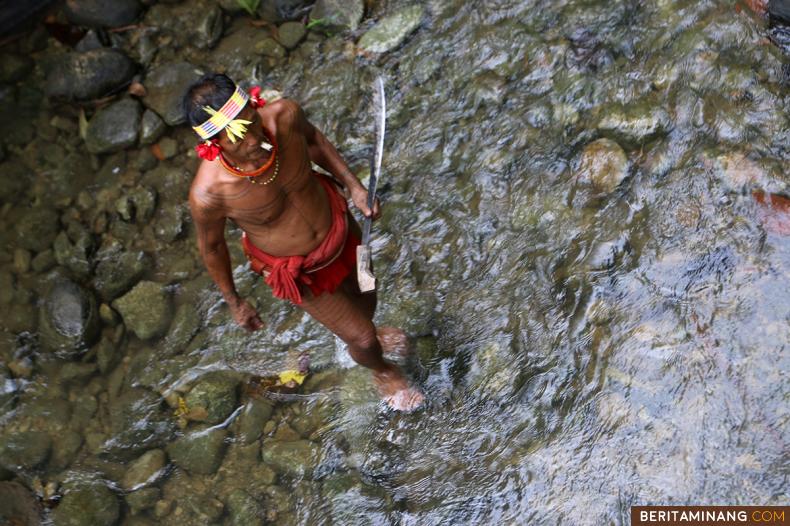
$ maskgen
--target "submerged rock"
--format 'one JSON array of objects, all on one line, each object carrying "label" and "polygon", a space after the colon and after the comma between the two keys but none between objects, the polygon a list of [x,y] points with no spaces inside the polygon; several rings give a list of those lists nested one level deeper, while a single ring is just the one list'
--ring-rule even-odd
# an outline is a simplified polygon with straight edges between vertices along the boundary
[{"label": "submerged rock", "polygon": [[44,348],[66,357],[72,357],[96,342],[99,335],[99,320],[96,300],[92,293],[71,281],[63,279],[55,283],[47,295],[40,310],[39,323],[40,341]]},{"label": "submerged rock", "polygon": [[124,391],[110,402],[110,430],[113,436],[102,445],[102,451],[118,458],[128,460],[152,448],[161,448],[171,439],[176,428],[175,423],[169,411],[165,410],[160,396],[148,390],[141,388],[132,388]]},{"label": "submerged rock", "polygon": [[113,301],[112,306],[120,313],[126,327],[133,332],[139,338],[144,340],[156,338],[165,334],[170,324],[173,314],[169,295],[162,285],[151,281],[141,281],[130,292],[120,298]]},{"label": "submerged rock", "polygon": [[149,145],[155,143],[163,135],[167,128],[167,127],[163,120],[153,111],[146,109],[142,117],[140,136],[140,145]]},{"label": "submerged rock", "polygon": [[221,463],[226,446],[225,441],[227,433],[224,428],[204,428],[190,432],[167,446],[167,453],[176,464],[191,473],[209,475],[215,473]]},{"label": "submerged rock", "polygon": [[240,489],[236,489],[231,492],[228,497],[226,503],[230,516],[232,526],[262,526],[264,523],[264,510],[261,504],[244,490]]},{"label": "submerged rock", "polygon": [[129,98],[124,98],[100,110],[90,121],[88,125],[85,138],[86,147],[90,153],[100,154],[120,151],[136,144],[140,122],[141,109],[139,104],[136,100]]},{"label": "submerged rock", "polygon": [[130,290],[144,275],[153,266],[152,258],[145,253],[141,252],[122,252],[111,255],[101,260],[96,267],[94,282],[94,286],[104,301],[111,301]]},{"label": "submerged rock", "polygon": [[364,11],[364,4],[362,0],[318,0],[312,10],[310,16],[311,22],[317,23],[319,20],[318,27],[330,30],[346,30],[355,31],[363,17]]},{"label": "submerged rock", "polygon": [[115,494],[101,481],[87,481],[81,480],[70,484],[61,501],[51,515],[55,526],[112,526],[116,524],[120,514],[120,508],[119,501]]},{"label": "submerged rock", "polygon": [[671,120],[666,110],[651,104],[644,103],[624,108],[620,106],[605,109],[602,117],[597,126],[599,130],[613,135],[619,140],[634,144],[641,144],[654,137],[667,131],[670,126]]},{"label": "submerged rock", "polygon": [[362,50],[375,53],[383,53],[396,48],[420,25],[425,9],[419,5],[413,5],[384,18],[362,36],[359,42],[359,46]]},{"label": "submerged rock", "polygon": [[239,418],[237,435],[241,440],[243,444],[250,444],[259,438],[263,433],[264,427],[271,417],[273,407],[271,401],[260,399],[252,399],[246,405]]},{"label": "submerged rock", "polygon": [[144,104],[158,114],[169,126],[175,126],[184,123],[186,119],[182,107],[182,100],[187,88],[203,74],[202,70],[187,62],[171,63],[163,64],[148,72],[145,82],[147,93],[143,100]]},{"label": "submerged rock", "polygon": [[138,0],[67,0],[64,5],[64,12],[68,20],[73,24],[94,27],[117,27],[133,23],[141,12],[142,6]]},{"label": "submerged rock", "polygon": [[306,27],[300,22],[287,22],[278,27],[277,37],[281,45],[290,50],[294,48],[303,40],[306,35]]},{"label": "submerged rock", "polygon": [[593,185],[598,191],[610,193],[628,176],[628,162],[625,152],[616,142],[608,139],[599,139],[587,145],[582,153],[578,169],[576,175],[577,181]]},{"label": "submerged rock", "polygon": [[[161,490],[157,487],[147,487],[149,488],[140,489],[126,495],[125,498],[126,502],[129,506],[131,512],[134,516],[144,510],[149,509],[154,507],[161,497]],[[153,526],[154,522],[135,522],[131,520],[126,523],[129,526]]]},{"label": "submerged rock", "polygon": [[47,207],[40,207],[31,209],[25,213],[17,222],[15,226],[17,237],[17,242],[19,246],[36,252],[40,252],[50,248],[57,235],[59,227],[59,218],[57,212],[51,208]]},{"label": "submerged rock", "polygon": [[155,449],[146,452],[140,457],[131,463],[121,482],[121,487],[128,491],[138,489],[153,482],[167,463],[167,457],[164,451],[160,449]]},{"label": "submerged rock", "polygon": [[190,419],[211,424],[217,424],[222,422],[232,413],[236,406],[239,380],[229,375],[221,373],[207,375],[199,380],[187,395],[185,400],[190,412]]},{"label": "submerged rock", "polygon": [[42,524],[43,518],[41,505],[34,494],[19,482],[14,481],[10,482],[5,481],[0,483],[0,520],[6,521],[4,524],[23,526],[35,526]]},{"label": "submerged rock", "polygon": [[70,53],[56,63],[47,76],[46,88],[48,96],[59,97],[71,100],[84,100],[102,97],[121,88],[129,82],[136,71],[136,66],[126,55],[113,49],[105,48],[101,48],[81,53],[77,52]]},{"label": "submerged rock", "polygon": [[320,461],[319,449],[316,444],[308,440],[281,441],[271,440],[263,444],[261,452],[263,461],[270,467],[274,469],[277,473],[294,477],[311,477],[314,470]]}]

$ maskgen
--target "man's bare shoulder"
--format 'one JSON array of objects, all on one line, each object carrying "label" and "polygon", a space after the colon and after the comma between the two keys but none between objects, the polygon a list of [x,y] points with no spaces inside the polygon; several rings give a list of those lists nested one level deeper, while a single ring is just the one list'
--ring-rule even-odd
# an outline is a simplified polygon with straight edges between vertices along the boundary
[{"label": "man's bare shoulder", "polygon": [[223,205],[223,199],[221,194],[217,191],[218,167],[218,163],[204,160],[200,164],[193,179],[190,189],[189,196],[189,200],[190,206],[194,213],[198,212],[212,215],[220,211]]}]

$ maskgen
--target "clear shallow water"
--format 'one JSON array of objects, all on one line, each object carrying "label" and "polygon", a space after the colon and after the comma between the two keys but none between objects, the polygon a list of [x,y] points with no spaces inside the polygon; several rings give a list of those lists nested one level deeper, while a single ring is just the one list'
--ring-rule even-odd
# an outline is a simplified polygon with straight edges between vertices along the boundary
[{"label": "clear shallow water", "polygon": [[[192,233],[168,247],[142,232],[137,244],[155,252],[154,281],[171,284],[177,304],[196,307],[202,328],[184,351],[170,357],[167,339],[151,344],[125,338],[121,365],[80,385],[56,383],[58,365],[32,352],[41,373],[34,376],[4,420],[9,433],[21,426],[57,429],[53,415],[30,425],[24,410],[39,399],[68,398],[72,415],[85,405],[80,396],[97,399],[97,413],[88,419],[85,443],[66,474],[50,467],[23,477],[57,481],[90,472],[117,486],[128,461],[177,437],[175,428],[127,454],[107,450],[105,440],[136,428],[143,443],[151,430],[175,425],[171,410],[158,397],[189,386],[210,370],[264,376],[283,369],[297,352],[310,351],[315,380],[298,394],[278,398],[267,435],[245,447],[231,422],[221,467],[211,475],[191,474],[177,467],[157,484],[172,511],[156,518],[151,508],[133,519],[165,524],[229,523],[228,493],[240,486],[260,502],[267,518],[285,524],[463,524],[511,523],[625,524],[632,504],[787,504],[789,248],[786,232],[772,224],[750,190],[787,193],[788,96],[780,72],[787,59],[767,41],[763,21],[724,2],[661,2],[640,6],[623,2],[487,2],[428,2],[424,24],[398,51],[376,58],[355,55],[342,37],[330,38],[258,80],[296,99],[355,166],[364,166],[373,132],[366,95],[374,72],[386,75],[390,105],[383,196],[385,214],[376,229],[375,250],[381,289],[378,323],[403,327],[415,340],[416,352],[405,364],[431,400],[424,410],[407,416],[383,412],[365,372],[350,366],[341,344],[299,312],[275,301],[244,267],[237,243],[231,242],[239,288],[257,301],[268,328],[252,337],[234,326],[196,258]],[[628,157],[628,177],[612,192],[598,192],[576,178],[584,146],[601,137],[616,140]],[[257,449],[296,438],[311,440],[316,456],[304,474],[276,468],[272,480]],[[188,175],[162,180],[162,172],[177,173],[186,161],[181,155],[140,176],[160,191],[160,207],[184,199]],[[112,423],[113,402],[127,393],[151,393],[152,408],[136,421]],[[601,123],[624,108],[637,116],[609,126]],[[379,2],[370,16],[397,10],[400,2]],[[215,517],[204,507],[216,499],[224,511]],[[787,216],[771,213],[780,226]]]}]

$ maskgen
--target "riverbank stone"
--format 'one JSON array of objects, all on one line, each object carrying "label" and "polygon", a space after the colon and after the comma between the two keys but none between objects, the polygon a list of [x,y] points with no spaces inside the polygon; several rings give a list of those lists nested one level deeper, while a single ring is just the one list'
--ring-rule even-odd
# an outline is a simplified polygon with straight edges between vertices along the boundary
[{"label": "riverbank stone", "polygon": [[332,31],[341,30],[346,30],[355,31],[358,27],[364,13],[364,4],[362,0],[318,0],[315,4],[310,14],[310,18],[311,22],[316,23],[320,21],[317,25],[318,28]]},{"label": "riverbank stone", "polygon": [[153,449],[145,453],[130,464],[121,481],[121,486],[124,490],[129,491],[138,489],[150,484],[167,464],[167,457],[165,452],[160,449]]},{"label": "riverbank stone", "polygon": [[405,8],[380,20],[374,27],[369,30],[361,37],[358,45],[364,51],[376,53],[383,53],[394,49],[401,45],[408,35],[412,33],[420,24],[424,14],[424,8],[420,5],[414,5]]},{"label": "riverbank stone", "polygon": [[220,465],[226,447],[225,440],[228,431],[222,428],[201,428],[190,432],[168,445],[167,452],[170,458],[180,467],[194,474],[210,475],[216,472]]},{"label": "riverbank stone", "polygon": [[237,400],[239,380],[229,375],[221,373],[209,373],[199,380],[186,396],[185,401],[192,415],[190,419],[211,424],[217,424],[223,422],[235,409]]},{"label": "riverbank stone", "polygon": [[57,212],[50,208],[38,207],[27,210],[16,223],[15,228],[17,235],[17,242],[20,247],[37,252],[41,252],[51,247],[58,233],[59,227],[59,218]]},{"label": "riverbank stone", "polygon": [[70,484],[59,504],[52,514],[54,526],[112,526],[117,523],[120,513],[120,507],[118,497],[101,481],[81,481]]},{"label": "riverbank stone", "polygon": [[261,451],[263,462],[280,474],[295,477],[311,477],[313,472],[319,461],[319,449],[316,444],[308,440],[281,441],[271,440],[264,442]]},{"label": "riverbank stone", "polygon": [[102,154],[120,151],[136,144],[140,125],[141,115],[140,105],[136,100],[125,98],[98,111],[90,121],[86,130],[85,143],[89,152],[96,154]]},{"label": "riverbank stone", "polygon": [[143,99],[143,103],[149,108],[154,111],[170,126],[176,126],[185,122],[182,105],[182,99],[188,87],[203,75],[202,70],[187,62],[176,62],[163,64],[155,68],[148,73],[144,83],[148,94]]},{"label": "riverbank stone", "polygon": [[590,184],[599,191],[610,193],[628,176],[628,162],[625,152],[617,143],[609,139],[599,139],[587,145],[583,150],[576,176],[578,182]]},{"label": "riverbank stone", "polygon": [[136,67],[132,60],[119,51],[108,48],[100,48],[80,53],[76,52],[69,53],[61,60],[57,61],[47,76],[46,89],[48,96],[62,98],[70,100],[87,100],[105,96],[119,89],[127,84],[136,72]]},{"label": "riverbank stone", "polygon": [[58,280],[52,287],[46,296],[39,312],[39,334],[42,347],[63,357],[70,358],[92,345],[98,339],[100,324],[98,313],[97,303],[93,293],[71,281],[64,278]]},{"label": "riverbank stone", "polygon": [[137,0],[69,0],[64,3],[64,12],[68,21],[76,25],[92,27],[116,27],[131,24],[136,20],[142,9],[141,3]]},{"label": "riverbank stone", "polygon": [[137,252],[121,252],[110,255],[99,261],[96,267],[93,285],[103,300],[109,302],[127,292],[153,267],[153,259],[143,251]]},{"label": "riverbank stone", "polygon": [[162,285],[151,281],[141,281],[128,293],[112,302],[112,306],[120,313],[126,327],[142,340],[150,340],[164,335],[169,327],[173,314],[169,295]]},{"label": "riverbank stone", "polygon": [[295,48],[304,38],[306,35],[306,27],[300,22],[287,22],[278,27],[277,38],[281,45],[290,50]]},{"label": "riverbank stone", "polygon": [[48,433],[40,431],[27,431],[23,432],[14,432],[0,437],[0,465],[12,471],[32,469],[41,465],[49,456],[52,445],[52,440]]}]

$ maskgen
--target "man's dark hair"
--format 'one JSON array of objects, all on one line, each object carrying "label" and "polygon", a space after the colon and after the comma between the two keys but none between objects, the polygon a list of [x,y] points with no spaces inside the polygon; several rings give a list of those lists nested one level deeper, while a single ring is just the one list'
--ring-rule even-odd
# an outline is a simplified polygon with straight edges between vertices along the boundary
[{"label": "man's dark hair", "polygon": [[207,120],[210,116],[202,107],[208,106],[216,110],[220,109],[233,94],[236,88],[235,84],[227,75],[211,73],[204,75],[189,87],[182,101],[185,117],[191,126],[198,126]]}]

